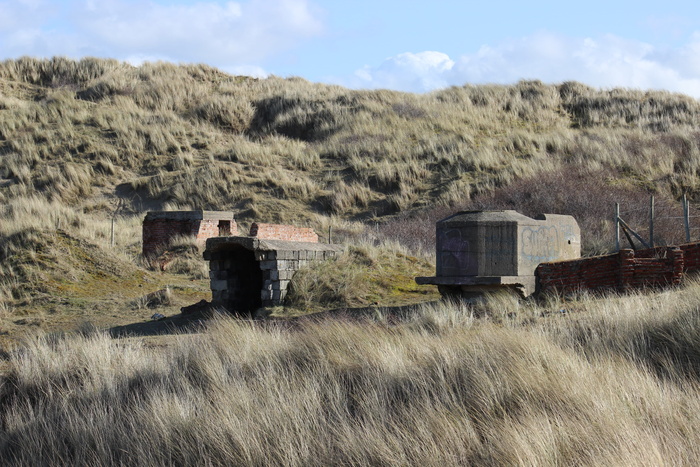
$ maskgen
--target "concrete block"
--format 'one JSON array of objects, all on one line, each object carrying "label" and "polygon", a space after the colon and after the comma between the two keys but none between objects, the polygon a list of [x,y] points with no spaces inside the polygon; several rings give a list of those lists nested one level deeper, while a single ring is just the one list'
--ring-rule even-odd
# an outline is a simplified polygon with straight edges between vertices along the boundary
[{"label": "concrete block", "polygon": [[272,293],[272,300],[275,301],[279,301],[281,297],[281,293],[280,290],[274,290]]},{"label": "concrete block", "polygon": [[284,271],[279,271],[279,279],[282,280],[288,280],[292,279],[293,276],[296,271],[290,270],[282,270]]},{"label": "concrete block", "polygon": [[281,281],[278,281],[280,291],[281,290],[286,290],[290,282],[289,280],[280,280]]},{"label": "concrete block", "polygon": [[280,279],[280,271],[276,270],[271,270],[273,271],[269,271],[269,279],[275,281]]},{"label": "concrete block", "polygon": [[273,284],[277,282],[277,281],[266,280],[263,282],[263,286],[262,289],[265,290],[272,290],[273,288]]},{"label": "concrete block", "polygon": [[261,293],[261,299],[263,302],[263,303],[267,300],[271,300],[272,298],[272,291],[270,290],[262,290]]},{"label": "concrete block", "polygon": [[210,287],[212,291],[222,291],[227,290],[228,282],[225,280],[211,280],[210,283]]},{"label": "concrete block", "polygon": [[262,270],[267,270],[278,269],[278,262],[273,260],[268,261],[268,260],[264,261],[260,261],[259,265]]},{"label": "concrete block", "polygon": [[293,254],[294,252],[290,250],[281,250],[276,252],[277,254],[277,259],[280,260],[284,260],[293,259]]}]

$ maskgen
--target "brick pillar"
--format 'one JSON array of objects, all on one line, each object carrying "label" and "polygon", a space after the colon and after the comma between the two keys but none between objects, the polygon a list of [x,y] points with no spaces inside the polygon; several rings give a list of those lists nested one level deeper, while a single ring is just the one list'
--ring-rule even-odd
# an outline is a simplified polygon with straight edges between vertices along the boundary
[{"label": "brick pillar", "polygon": [[683,250],[677,247],[670,247],[667,251],[667,257],[672,259],[673,269],[673,273],[671,281],[672,285],[679,285],[683,277],[683,273],[685,264],[684,258],[684,254]]},{"label": "brick pillar", "polygon": [[634,275],[634,250],[628,249],[621,249],[618,254],[619,260],[619,290],[624,292],[632,286]]}]

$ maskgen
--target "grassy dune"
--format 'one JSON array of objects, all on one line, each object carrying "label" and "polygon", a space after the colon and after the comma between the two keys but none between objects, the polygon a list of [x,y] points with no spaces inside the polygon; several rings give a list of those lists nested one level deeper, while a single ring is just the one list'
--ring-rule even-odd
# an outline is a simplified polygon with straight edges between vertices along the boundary
[{"label": "grassy dune", "polygon": [[[354,91],[297,79],[235,77],[203,65],[146,64],[137,68],[112,60],[22,59],[0,62],[0,461],[4,465],[80,464],[101,465],[408,465],[694,465],[697,460],[700,405],[700,283],[692,281],[670,292],[530,302],[497,295],[478,307],[438,302],[434,288],[417,287],[411,278],[433,271],[434,222],[458,209],[511,208],[530,215],[545,212],[573,214],[582,226],[585,255],[611,249],[612,204],[621,202],[624,218],[644,235],[649,194],[657,200],[657,244],[682,241],[679,199],[685,192],[693,204],[699,194],[700,102],[683,95],[622,89],[598,90],[573,82],[550,85],[528,81],[509,86],[459,86],[423,95],[384,91]],[[296,274],[287,306],[265,322],[226,318],[193,322],[177,333],[172,318],[146,331],[153,311],[169,314],[209,296],[205,265],[191,239],[178,239],[161,254],[174,259],[165,270],[139,257],[141,218],[146,209],[233,209],[244,229],[252,220],[308,225],[349,245],[340,258]],[[146,307],[148,294],[162,289],[166,298],[153,309]]]}]

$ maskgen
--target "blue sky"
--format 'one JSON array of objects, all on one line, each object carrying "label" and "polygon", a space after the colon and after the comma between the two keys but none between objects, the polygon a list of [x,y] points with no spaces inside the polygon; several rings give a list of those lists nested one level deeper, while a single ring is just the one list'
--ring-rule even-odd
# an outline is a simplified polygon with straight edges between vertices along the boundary
[{"label": "blue sky", "polygon": [[232,73],[256,75],[299,76],[313,81],[339,84],[354,88],[388,88],[413,92],[425,92],[451,85],[490,83],[514,83],[521,79],[538,79],[551,84],[573,79],[599,88],[624,87],[680,92],[700,98],[700,2],[672,0],[660,1],[605,1],[567,2],[563,1],[443,0],[422,1],[366,0],[344,1],[318,0],[249,0],[227,1],[206,0],[146,1],[122,0],[0,0],[0,59],[28,56],[109,57],[137,64],[146,61],[164,60],[179,63],[206,63]]}]

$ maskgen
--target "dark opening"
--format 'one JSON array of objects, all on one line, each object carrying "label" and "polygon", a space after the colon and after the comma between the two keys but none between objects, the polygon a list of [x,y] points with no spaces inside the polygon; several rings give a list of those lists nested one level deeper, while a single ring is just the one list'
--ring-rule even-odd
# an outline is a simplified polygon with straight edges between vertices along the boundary
[{"label": "dark opening", "polygon": [[230,236],[231,234],[231,221],[229,220],[220,220],[218,224],[219,236]]},{"label": "dark opening", "polygon": [[263,283],[263,275],[258,262],[255,258],[254,252],[241,246],[232,246],[225,254],[226,264],[230,264],[227,269],[228,295],[228,302],[227,307],[230,311],[244,313],[253,312],[262,306],[262,302],[261,295]]}]

